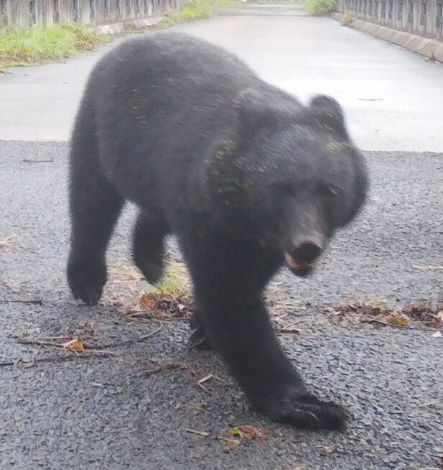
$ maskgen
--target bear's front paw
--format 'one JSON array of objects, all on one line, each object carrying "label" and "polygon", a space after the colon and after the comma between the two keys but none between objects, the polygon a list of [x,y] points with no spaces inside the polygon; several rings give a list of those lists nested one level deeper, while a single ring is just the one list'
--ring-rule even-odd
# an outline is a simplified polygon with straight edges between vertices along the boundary
[{"label": "bear's front paw", "polygon": [[90,259],[84,260],[86,259],[79,260],[71,257],[68,266],[68,280],[71,291],[75,299],[80,299],[88,305],[94,305],[98,303],[102,294],[103,288],[107,280],[106,266],[104,262]]},{"label": "bear's front paw", "polygon": [[262,411],[271,418],[276,421],[290,424],[298,428],[313,430],[327,429],[328,430],[344,430],[351,415],[344,408],[332,402],[323,402],[306,392],[300,393],[299,389],[291,389],[270,399]]}]

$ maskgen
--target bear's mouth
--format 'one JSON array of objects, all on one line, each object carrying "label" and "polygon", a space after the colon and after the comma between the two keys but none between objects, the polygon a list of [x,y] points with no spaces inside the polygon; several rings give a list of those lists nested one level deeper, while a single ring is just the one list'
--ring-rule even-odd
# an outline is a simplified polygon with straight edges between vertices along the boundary
[{"label": "bear's mouth", "polygon": [[292,273],[300,277],[306,277],[312,273],[316,266],[316,262],[314,261],[310,263],[304,262],[300,262],[286,252],[284,256],[287,265]]}]

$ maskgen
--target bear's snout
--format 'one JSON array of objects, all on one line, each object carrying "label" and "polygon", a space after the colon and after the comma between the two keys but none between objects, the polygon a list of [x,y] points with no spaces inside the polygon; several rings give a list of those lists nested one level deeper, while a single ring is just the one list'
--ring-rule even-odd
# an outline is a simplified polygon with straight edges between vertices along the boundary
[{"label": "bear's snout", "polygon": [[318,240],[308,240],[297,241],[285,254],[285,262],[294,274],[298,276],[304,277],[310,274],[314,269],[318,258],[324,250],[323,244]]}]

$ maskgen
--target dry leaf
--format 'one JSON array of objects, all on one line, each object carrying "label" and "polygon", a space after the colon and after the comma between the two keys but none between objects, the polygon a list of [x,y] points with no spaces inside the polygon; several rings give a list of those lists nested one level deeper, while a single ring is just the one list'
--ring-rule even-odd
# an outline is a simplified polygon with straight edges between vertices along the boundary
[{"label": "dry leaf", "polygon": [[269,433],[270,431],[266,429],[257,427],[250,425],[242,425],[244,426],[239,426],[239,429],[247,439],[262,438],[266,437]]},{"label": "dry leaf", "polygon": [[7,247],[11,245],[14,241],[14,237],[7,237],[5,238],[0,238],[0,247]]},{"label": "dry leaf", "polygon": [[393,315],[389,315],[385,320],[388,324],[396,326],[407,326],[409,321],[401,317]]},{"label": "dry leaf", "polygon": [[148,307],[149,308],[154,308],[156,301],[148,296],[149,295],[143,295],[140,299],[140,301],[143,305]]},{"label": "dry leaf", "polygon": [[230,452],[236,450],[238,446],[239,446],[241,442],[240,440],[230,439],[224,439],[227,444],[225,448],[225,452]]},{"label": "dry leaf", "polygon": [[326,455],[334,453],[337,449],[336,446],[333,445],[329,446],[317,445],[313,447],[315,447],[321,449],[320,452],[321,455]]},{"label": "dry leaf", "polygon": [[241,425],[243,426],[234,427],[230,430],[231,435],[242,438],[251,439],[260,438],[264,438],[270,431],[266,429],[257,427],[250,425]]},{"label": "dry leaf", "polygon": [[81,352],[85,350],[85,348],[84,343],[76,338],[75,338],[70,341],[63,344],[63,348],[67,350],[73,350],[71,351]]}]

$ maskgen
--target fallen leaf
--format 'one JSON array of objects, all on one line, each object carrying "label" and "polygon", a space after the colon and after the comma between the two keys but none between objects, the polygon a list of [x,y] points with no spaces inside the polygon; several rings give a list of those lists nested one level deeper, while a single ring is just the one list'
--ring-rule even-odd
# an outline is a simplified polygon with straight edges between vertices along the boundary
[{"label": "fallen leaf", "polygon": [[71,351],[81,352],[85,350],[85,348],[84,343],[76,338],[75,338],[70,341],[63,344],[63,348],[67,350],[73,350]]},{"label": "fallen leaf", "polygon": [[232,427],[230,433],[231,435],[237,437],[242,437],[243,434],[242,433],[238,427]]},{"label": "fallen leaf", "polygon": [[11,245],[14,241],[14,237],[7,237],[5,238],[0,238],[0,247],[6,247]]},{"label": "fallen leaf", "polygon": [[140,299],[140,301],[143,305],[148,307],[149,308],[154,308],[156,301],[148,296],[149,295],[143,295]]},{"label": "fallen leaf", "polygon": [[391,315],[386,318],[386,323],[396,326],[407,326],[408,324],[408,320],[399,316]]},{"label": "fallen leaf", "polygon": [[234,450],[240,445],[240,441],[230,440],[227,445],[225,449],[226,452],[229,452]]},{"label": "fallen leaf", "polygon": [[231,429],[231,434],[237,436],[243,437],[247,439],[265,438],[270,431],[266,429],[257,427],[250,425],[244,425],[236,427]]},{"label": "fallen leaf", "polygon": [[225,441],[227,444],[224,450],[226,451],[224,452],[231,452],[235,450],[240,446],[241,442],[241,440],[233,439],[229,439],[221,437],[219,437],[219,439]]}]

